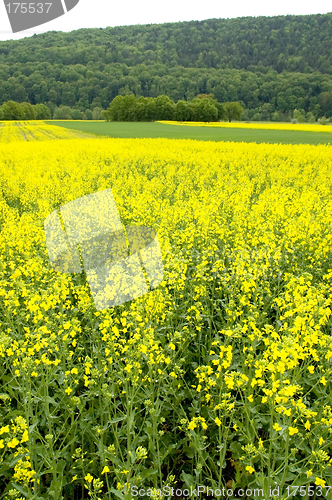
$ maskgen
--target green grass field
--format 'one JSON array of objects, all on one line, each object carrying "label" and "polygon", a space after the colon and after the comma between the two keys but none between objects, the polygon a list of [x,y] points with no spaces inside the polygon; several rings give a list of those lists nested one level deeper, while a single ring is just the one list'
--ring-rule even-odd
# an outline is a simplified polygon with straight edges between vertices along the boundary
[{"label": "green grass field", "polygon": [[328,133],[296,131],[244,129],[236,128],[231,129],[211,127],[193,127],[173,125],[154,122],[106,122],[72,121],[57,121],[53,120],[44,122],[60,126],[70,129],[78,130],[89,133],[116,138],[160,138],[191,139],[211,141],[225,141],[244,142],[267,143],[296,144],[330,144],[331,138]]}]

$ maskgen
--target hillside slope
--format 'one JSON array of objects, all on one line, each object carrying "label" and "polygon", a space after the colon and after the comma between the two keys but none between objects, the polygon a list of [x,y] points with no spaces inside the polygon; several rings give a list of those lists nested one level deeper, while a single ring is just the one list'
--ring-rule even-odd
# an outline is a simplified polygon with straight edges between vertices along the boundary
[{"label": "hillside slope", "polygon": [[166,94],[175,101],[182,99],[190,100],[200,93],[213,93],[219,102],[238,100],[246,107],[260,113],[263,120],[274,112],[289,113],[296,108],[313,112],[316,118],[323,115],[332,116],[332,13],[321,15],[262,17],[246,17],[234,19],[212,19],[201,21],[128,26],[100,29],[82,29],[70,33],[50,32],[19,40],[0,42],[0,104],[11,99],[19,102],[46,103],[53,113],[55,106],[66,105],[84,111],[99,106],[105,109],[116,95],[131,93],[148,97]]}]

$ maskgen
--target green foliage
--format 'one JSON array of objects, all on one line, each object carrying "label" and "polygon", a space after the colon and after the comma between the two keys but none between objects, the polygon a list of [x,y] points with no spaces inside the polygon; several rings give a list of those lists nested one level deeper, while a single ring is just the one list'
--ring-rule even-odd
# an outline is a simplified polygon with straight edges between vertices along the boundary
[{"label": "green foliage", "polygon": [[[179,101],[192,101],[195,97],[204,100],[213,96],[218,103],[239,101],[243,107],[254,112],[246,115],[249,119],[258,114],[260,120],[270,120],[276,111],[285,120],[290,120],[294,109],[304,109],[305,113],[312,112],[316,120],[323,116],[332,117],[332,41],[331,36],[332,13],[323,15],[287,16],[229,19],[216,19],[156,25],[129,26],[101,29],[84,29],[69,33],[51,32],[24,39],[0,42],[0,104],[8,101],[29,102],[33,105],[42,103],[48,106],[52,113],[61,105],[74,107],[84,113],[97,107],[106,109],[117,95],[133,95],[144,98],[153,98],[166,94],[175,104]],[[137,103],[137,120],[155,120],[154,103],[149,101],[148,108]],[[180,105],[172,111],[179,116],[184,116]],[[219,111],[217,119],[226,119]]]},{"label": "green foliage", "polygon": [[104,110],[100,107],[95,107],[92,112],[92,119],[95,120],[100,120],[101,118],[101,112]]},{"label": "green foliage", "polygon": [[239,102],[228,102],[230,103],[226,103],[225,108],[227,114],[227,118],[230,123],[233,120],[241,120],[242,112],[243,114],[243,109],[240,104]]},{"label": "green foliage", "polygon": [[157,120],[173,120],[174,118],[174,102],[170,100],[169,96],[163,95],[159,95],[155,100],[156,111],[155,118]]},{"label": "green foliage", "polygon": [[320,101],[321,111],[324,116],[332,116],[332,93],[331,91],[329,92],[325,92],[320,95]]},{"label": "green foliage", "polygon": [[[168,67],[176,66],[215,69],[226,67],[257,72],[263,72],[271,68],[279,73],[283,71],[309,73],[316,71],[331,75],[332,62],[331,47],[332,13],[321,15],[258,17],[245,17],[234,19],[212,19],[197,21],[145,25],[125,26],[102,29],[82,29],[71,33],[51,32],[22,40],[14,40],[0,43],[1,63],[18,63],[31,61],[35,65],[46,62],[53,66],[62,63],[58,80],[63,83],[81,84],[86,77],[90,80],[98,78],[94,71],[100,71],[100,62],[104,65],[125,65],[129,67],[140,65],[164,64]],[[37,96],[42,97],[44,80],[39,79],[33,92]],[[209,94],[212,90],[201,85],[200,94]],[[128,82],[120,81],[120,87],[125,88]]]},{"label": "green foliage", "polygon": [[71,110],[71,119],[76,120],[82,120],[84,115],[82,114],[84,113],[76,109],[72,109],[74,110]]},{"label": "green foliage", "polygon": [[312,112],[308,112],[307,115],[307,122],[310,123],[314,123],[316,122],[314,114]]},{"label": "green foliage", "polygon": [[156,103],[154,98],[148,97],[149,98],[141,99],[140,109],[140,113],[139,118],[143,121],[152,121],[156,119]]},{"label": "green foliage", "polygon": [[177,121],[190,121],[191,117],[191,111],[188,105],[187,101],[181,100],[180,100],[175,104],[174,109],[174,119]]},{"label": "green foliage", "polygon": [[61,105],[59,108],[55,109],[54,114],[54,119],[70,120],[72,117],[72,111],[70,107],[68,106]]},{"label": "green foliage", "polygon": [[36,119],[41,120],[50,119],[51,117],[51,112],[49,108],[46,105],[42,104],[38,104],[34,106],[34,107],[36,111]]},{"label": "green foliage", "polygon": [[218,117],[218,110],[214,103],[213,103],[211,99],[204,99],[196,98],[188,104],[190,109],[192,110],[192,121],[207,122],[217,121]]},{"label": "green foliage", "polygon": [[6,101],[0,108],[0,120],[36,120],[51,119],[51,113],[48,107],[44,105],[40,104],[36,105],[32,105],[27,102],[20,103],[12,101]]},{"label": "green foliage", "polygon": [[115,97],[107,110],[107,121],[135,121],[135,118],[137,118],[136,109],[136,100],[134,95],[129,95],[123,96],[119,96]]},{"label": "green foliage", "polygon": [[37,115],[37,111],[34,106],[27,102],[24,102],[19,105],[21,109],[21,113],[22,119],[27,120],[32,120],[36,119]]},{"label": "green foliage", "polygon": [[206,98],[197,97],[190,102],[182,100],[175,104],[167,95],[161,95],[155,98],[147,98],[141,97],[137,99],[134,95],[119,96],[115,97],[104,115],[107,121],[144,121],[167,120],[190,121],[201,121],[206,122],[217,121],[219,117],[222,118],[225,116],[225,107],[210,97]]},{"label": "green foliage", "polygon": [[264,120],[270,121],[273,107],[270,103],[265,103],[261,106],[260,107],[260,117],[261,121],[266,121]]},{"label": "green foliage", "polygon": [[302,109],[299,110],[295,109],[293,113],[293,117],[295,121],[296,119],[296,123],[304,123],[305,121],[305,111]]},{"label": "green foliage", "polygon": [[226,110],[225,105],[216,101],[215,102],[215,106],[217,107],[218,113],[218,120],[221,121],[226,121],[227,119],[227,114]]},{"label": "green foliage", "polygon": [[91,120],[93,119],[93,114],[91,110],[89,109],[87,109],[85,113],[86,117],[86,119]]},{"label": "green foliage", "polygon": [[23,111],[19,103],[12,101],[6,101],[2,106],[2,107],[4,114],[4,119],[7,120],[17,120],[24,119],[23,116]]},{"label": "green foliage", "polygon": [[324,116],[322,118],[318,119],[318,123],[322,125],[326,125],[330,124],[330,120]]},{"label": "green foliage", "polygon": [[196,96],[196,99],[213,99],[214,95],[212,94],[200,94]]}]

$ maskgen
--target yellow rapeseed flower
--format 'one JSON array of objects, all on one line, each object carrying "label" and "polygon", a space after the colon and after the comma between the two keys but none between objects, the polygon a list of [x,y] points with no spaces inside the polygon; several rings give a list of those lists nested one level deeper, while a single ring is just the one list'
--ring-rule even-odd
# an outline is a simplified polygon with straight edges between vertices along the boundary
[{"label": "yellow rapeseed flower", "polygon": [[15,436],[12,440],[7,443],[7,447],[10,448],[15,448],[19,443],[19,441]]}]

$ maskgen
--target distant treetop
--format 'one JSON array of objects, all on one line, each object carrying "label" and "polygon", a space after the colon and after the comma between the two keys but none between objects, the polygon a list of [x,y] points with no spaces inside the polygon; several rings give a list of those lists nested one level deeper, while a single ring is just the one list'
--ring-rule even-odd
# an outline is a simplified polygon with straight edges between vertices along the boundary
[{"label": "distant treetop", "polygon": [[159,63],[168,66],[179,65],[185,67],[246,69],[254,72],[262,68],[271,68],[279,73],[283,71],[310,72],[316,71],[332,74],[332,13],[312,15],[293,15],[269,17],[242,17],[234,19],[210,19],[201,21],[125,26],[101,29],[82,29],[68,33],[54,31],[23,39],[0,42],[0,63],[43,62],[55,63],[60,61],[65,65],[81,64],[86,65],[89,61],[106,63],[124,63],[128,66],[143,64]]}]

